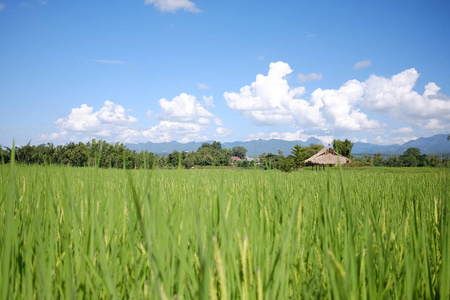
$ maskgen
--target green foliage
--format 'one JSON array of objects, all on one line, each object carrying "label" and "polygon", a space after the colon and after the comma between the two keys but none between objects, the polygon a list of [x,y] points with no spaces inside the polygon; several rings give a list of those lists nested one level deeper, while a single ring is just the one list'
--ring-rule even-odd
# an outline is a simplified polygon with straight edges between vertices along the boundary
[{"label": "green foliage", "polygon": [[383,157],[381,153],[374,154],[372,161],[374,166],[401,167],[422,167],[426,166],[437,167],[450,167],[450,160],[447,156],[432,154],[429,155],[421,154],[419,148],[408,148],[402,155],[398,157],[393,156],[387,157]]},{"label": "green foliage", "polygon": [[298,168],[305,165],[305,160],[311,157],[317,153],[322,149],[323,149],[323,145],[313,144],[312,144],[308,147],[302,147],[296,144],[291,152],[293,156],[293,158],[294,168]]},{"label": "green foliage", "polygon": [[333,145],[333,148],[337,153],[342,155],[350,159],[352,159],[353,158],[351,152],[354,144],[349,140],[347,139],[344,140],[346,141],[337,140],[333,140],[332,147]]},{"label": "green foliage", "polygon": [[231,157],[229,152],[222,149],[219,142],[213,142],[213,144],[204,143],[205,146],[202,145],[198,150],[195,156],[196,157],[195,164],[201,166],[229,166],[231,162]]},{"label": "green foliage", "polygon": [[247,149],[241,146],[234,146],[231,150],[231,155],[237,157],[241,159],[244,159],[246,157]]}]

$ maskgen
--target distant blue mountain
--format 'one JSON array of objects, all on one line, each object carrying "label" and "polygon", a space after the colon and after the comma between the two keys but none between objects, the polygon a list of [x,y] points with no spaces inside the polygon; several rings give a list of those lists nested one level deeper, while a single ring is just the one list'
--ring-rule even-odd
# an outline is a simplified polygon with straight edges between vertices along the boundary
[{"label": "distant blue mountain", "polygon": [[[419,148],[422,154],[428,154],[434,153],[439,154],[450,153],[450,141],[447,141],[447,134],[440,134],[435,136],[413,140],[401,145],[397,144],[389,145],[381,145],[366,143],[356,142],[352,150],[352,154],[372,154],[377,153],[395,155],[401,155],[407,148],[414,147]],[[247,149],[247,155],[254,157],[258,156],[264,153],[269,153],[278,154],[279,149],[286,156],[290,154],[295,145],[308,146],[313,143],[316,144],[327,145],[320,140],[312,137],[305,141],[288,141],[276,139],[266,140],[261,140],[228,142],[222,143],[222,148],[231,149],[235,146],[241,146]],[[166,143],[153,143],[151,142],[125,145],[131,150],[142,151],[146,150],[158,154],[165,155],[175,151],[197,151],[204,142],[199,142],[179,143],[174,141]]]},{"label": "distant blue mountain", "polygon": [[450,141],[447,141],[447,134],[439,134],[434,136],[425,138],[423,137],[413,140],[401,145],[396,144],[390,145],[380,145],[365,143],[358,142],[353,145],[352,153],[357,154],[371,154],[378,153],[385,154],[398,155],[402,154],[406,149],[414,147],[415,148],[419,148],[422,154],[429,154],[434,153],[439,154],[450,153]]},{"label": "distant blue mountain", "polygon": [[[222,148],[231,149],[236,146],[241,146],[247,149],[247,155],[253,157],[259,156],[263,153],[269,153],[278,154],[279,149],[284,155],[288,156],[295,145],[308,146],[311,144],[317,144],[324,145],[321,140],[312,137],[305,141],[288,141],[276,139],[266,140],[258,139],[260,140],[246,141],[226,142],[222,143]],[[129,149],[139,151],[147,151],[163,155],[168,154],[174,151],[197,151],[200,146],[204,143],[202,142],[179,143],[174,141],[173,142],[161,143],[153,143],[151,142],[135,144],[125,144]],[[212,144],[212,141],[207,142]]]}]

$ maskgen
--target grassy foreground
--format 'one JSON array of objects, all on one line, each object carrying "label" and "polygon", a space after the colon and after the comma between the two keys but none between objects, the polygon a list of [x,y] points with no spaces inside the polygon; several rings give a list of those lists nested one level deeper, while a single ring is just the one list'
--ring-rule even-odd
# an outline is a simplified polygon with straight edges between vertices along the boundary
[{"label": "grassy foreground", "polygon": [[318,299],[387,299],[450,298],[449,169],[329,169],[324,172],[301,171],[293,173],[270,171],[210,170],[148,171],[8,165],[0,167],[0,299],[143,299]]}]

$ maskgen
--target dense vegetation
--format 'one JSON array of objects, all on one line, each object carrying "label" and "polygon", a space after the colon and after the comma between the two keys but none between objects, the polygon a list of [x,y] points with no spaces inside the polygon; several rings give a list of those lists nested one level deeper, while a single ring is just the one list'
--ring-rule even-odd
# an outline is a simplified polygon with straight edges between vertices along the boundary
[{"label": "dense vegetation", "polygon": [[356,299],[360,298],[379,299],[448,299],[450,295],[449,170],[436,168],[388,168],[328,169],[324,172],[303,171],[287,173],[277,171],[239,170],[127,170],[10,164],[0,166],[0,299],[68,299],[73,298],[106,299],[122,298],[129,299],[155,298],[168,299]]},{"label": "dense vegetation", "polygon": [[[94,138],[91,142],[86,143],[71,143],[56,146],[50,143],[36,146],[28,144],[21,147],[15,147],[15,161],[24,164],[39,164],[44,165],[48,164],[72,166],[77,167],[89,166],[91,167],[98,166],[103,168],[140,169],[163,168],[175,168],[180,165],[189,168],[195,165],[202,166],[229,166],[231,163],[231,157],[234,156],[244,159],[246,155],[246,149],[239,146],[234,147],[231,149],[223,149],[220,142],[207,143],[203,143],[197,152],[181,152],[175,151],[165,156],[146,151],[137,152],[129,150],[126,146],[121,143],[111,144],[101,140],[97,142]],[[0,147],[1,163],[8,163],[11,159],[13,149],[6,147]]]},{"label": "dense vegetation", "polygon": [[[245,168],[278,169],[287,172],[297,170],[304,166],[304,161],[322,149],[322,145],[312,144],[308,147],[294,146],[290,154],[286,155],[279,150],[277,154],[269,153],[263,153],[260,157],[247,159],[246,156],[247,150],[240,146],[236,146],[231,149],[222,148],[221,142],[203,143],[197,151],[187,152],[174,151],[165,155],[160,155],[146,151],[137,152],[129,150],[126,146],[120,143],[110,144],[104,141],[93,140],[85,144],[81,142],[55,146],[51,143],[34,146],[29,144],[24,146],[15,148],[15,160],[21,164],[62,165],[80,167],[87,166],[91,167],[98,166],[102,168],[141,169],[165,168],[170,169],[181,167],[185,168],[200,167],[227,167],[231,166]],[[429,155],[421,154],[419,148],[409,148],[400,156],[385,157],[379,153],[372,156],[354,158],[353,166],[419,167],[426,166],[441,167],[450,166],[450,157],[444,157],[433,154]],[[345,141],[333,140],[333,146],[337,153],[352,158],[352,151],[353,143],[346,139]],[[11,158],[12,148],[0,148],[1,163],[8,163]],[[240,159],[232,161],[232,157]]]}]

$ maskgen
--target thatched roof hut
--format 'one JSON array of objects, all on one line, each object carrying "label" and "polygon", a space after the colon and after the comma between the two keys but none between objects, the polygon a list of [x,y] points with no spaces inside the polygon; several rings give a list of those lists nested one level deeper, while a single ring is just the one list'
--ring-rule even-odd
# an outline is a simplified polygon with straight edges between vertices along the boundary
[{"label": "thatched roof hut", "polygon": [[333,165],[337,166],[340,162],[341,165],[345,164],[350,163],[350,159],[341,155],[337,154],[332,148],[323,148],[323,149],[318,152],[318,153],[306,160],[305,161],[306,165]]}]

